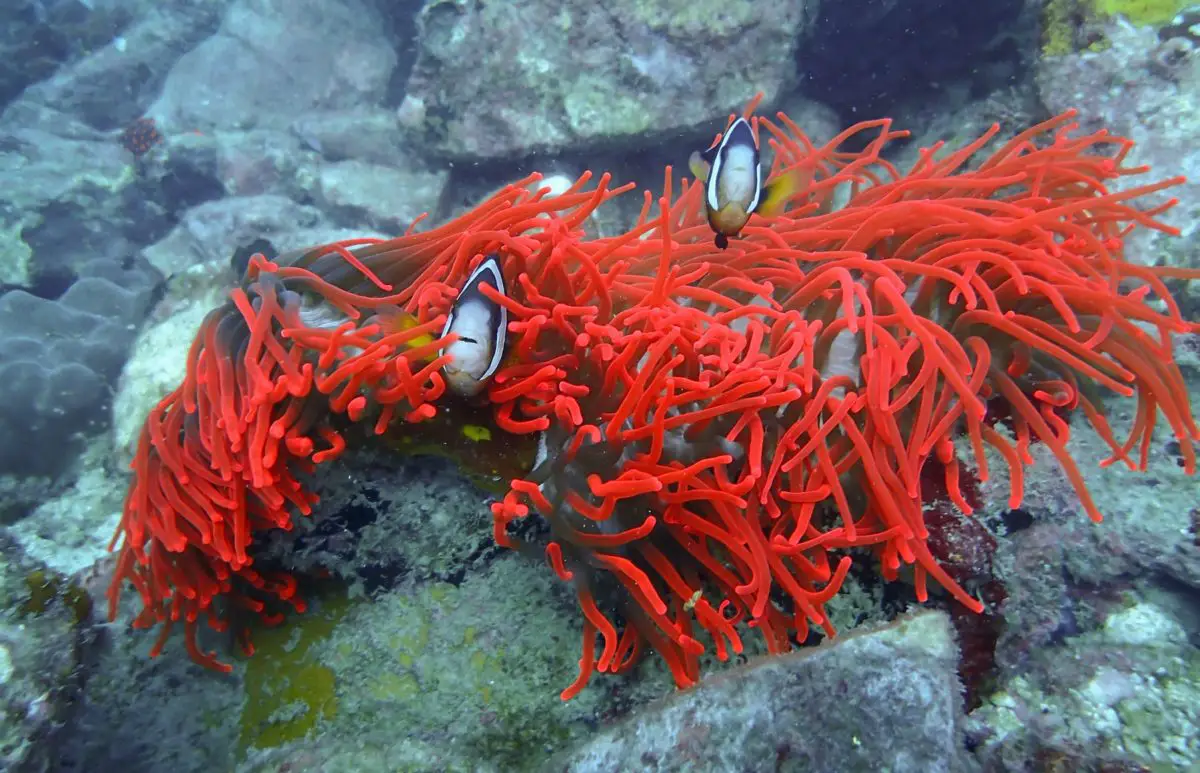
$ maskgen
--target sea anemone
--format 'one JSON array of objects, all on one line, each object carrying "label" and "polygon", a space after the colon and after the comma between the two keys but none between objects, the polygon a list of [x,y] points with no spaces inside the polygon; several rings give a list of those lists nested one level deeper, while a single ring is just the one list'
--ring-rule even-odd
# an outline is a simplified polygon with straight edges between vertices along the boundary
[{"label": "sea anemone", "polygon": [[[554,233],[545,223],[571,230],[604,200],[627,189],[608,190],[606,177],[593,192],[581,193],[590,176],[584,175],[574,188],[551,200],[528,190],[536,176],[504,188],[474,210],[436,229],[391,240],[351,240],[286,254],[273,263],[260,254],[251,257],[242,283],[224,305],[208,314],[191,346],[184,383],[153,407],[142,429],[132,467],[134,475],[111,549],[122,543],[108,595],[110,619],[115,619],[124,580],[131,581],[144,602],[134,627],[163,626],[150,655],[159,654],[175,622],[184,621],[187,647],[195,660],[223,672],[231,668],[197,646],[197,626],[202,614],[218,632],[227,629],[230,606],[259,613],[268,625],[281,621],[280,600],[303,612],[295,579],[284,573],[259,573],[248,550],[255,535],[271,529],[291,530],[296,512],[308,516],[319,499],[303,483],[315,466],[338,457],[347,446],[341,427],[369,418],[377,435],[397,421],[418,422],[432,418],[446,385],[439,371],[449,360],[437,353],[452,339],[434,337],[443,329],[448,303],[477,251],[499,247],[516,254],[538,254],[552,249]],[[253,652],[247,629],[239,630],[245,652]],[[227,602],[221,611],[213,604],[219,597]]]},{"label": "sea anemone", "polygon": [[[951,153],[931,147],[905,172],[884,160],[885,148],[903,135],[884,120],[859,123],[818,148],[787,118],[751,117],[774,151],[772,176],[793,175],[802,183],[781,216],[753,218],[727,251],[714,250],[699,187],[666,174],[661,197],[647,193],[638,223],[619,237],[589,239],[580,226],[598,205],[629,188],[587,187],[588,174],[561,197],[528,192],[536,177],[506,188],[471,212],[437,229],[388,241],[339,243],[268,261],[257,255],[231,301],[211,315],[194,343],[184,384],[150,413],[134,464],[135,475],[118,536],[125,536],[110,597],[113,615],[124,579],[138,587],[145,605],[137,624],[167,623],[182,619],[194,658],[227,669],[195,646],[196,620],[222,627],[214,599],[274,615],[278,599],[300,607],[291,578],[257,573],[247,549],[257,531],[291,528],[293,513],[310,513],[316,499],[302,482],[311,468],[344,449],[343,425],[365,421],[381,434],[432,417],[447,400],[443,351],[455,336],[438,337],[459,287],[486,256],[502,266],[506,293],[485,284],[482,293],[508,310],[508,359],[479,395],[503,432],[539,435],[539,460],[492,508],[497,543],[514,547],[513,523],[536,514],[550,524],[547,561],[576,590],[585,623],[579,676],[562,697],[577,695],[593,673],[626,671],[647,644],[660,654],[681,688],[699,679],[699,657],[711,645],[720,660],[742,650],[746,628],[757,629],[771,652],[785,651],[815,628],[835,633],[824,609],[852,567],[849,548],[869,548],[889,581],[909,567],[919,600],[927,599],[929,578],[973,611],[983,605],[939,566],[927,543],[921,476],[935,473],[961,511],[972,510],[959,488],[964,467],[986,480],[988,447],[1009,466],[1012,508],[1020,504],[1031,442],[1049,446],[1093,519],[1101,518],[1066,447],[1070,418],[1081,414],[1112,447],[1112,461],[1143,469],[1159,410],[1177,439],[1189,474],[1200,437],[1172,351],[1172,335],[1200,330],[1182,317],[1163,281],[1199,277],[1199,272],[1141,265],[1123,257],[1123,239],[1135,227],[1172,231],[1154,218],[1174,202],[1140,209],[1137,202],[1182,178],[1112,192],[1111,180],[1145,171],[1122,166],[1133,143],[1101,132],[1078,136],[1069,113],[1031,128],[980,159],[998,129]],[[1104,418],[1104,392],[1138,397],[1137,417],[1126,439],[1119,441]]]}]

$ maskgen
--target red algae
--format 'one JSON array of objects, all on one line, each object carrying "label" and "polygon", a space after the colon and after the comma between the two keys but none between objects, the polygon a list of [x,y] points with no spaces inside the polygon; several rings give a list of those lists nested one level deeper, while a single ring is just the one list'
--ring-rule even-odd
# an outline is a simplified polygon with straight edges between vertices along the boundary
[{"label": "red algae", "polygon": [[[968,610],[985,606],[934,558],[922,495],[922,477],[936,473],[948,498],[965,514],[964,464],[987,480],[989,447],[1007,464],[1016,508],[1032,442],[1047,445],[1074,485],[1087,515],[1102,518],[1066,448],[1070,419],[1089,421],[1112,448],[1111,462],[1142,470],[1159,411],[1177,439],[1190,474],[1200,436],[1172,350],[1172,336],[1200,330],[1182,317],[1164,282],[1200,273],[1138,264],[1123,255],[1123,239],[1134,227],[1172,231],[1138,202],[1182,177],[1113,192],[1112,180],[1146,171],[1123,166],[1132,143],[1102,132],[1079,135],[1069,113],[1033,127],[981,158],[997,129],[953,153],[931,148],[903,172],[883,158],[889,143],[903,136],[886,120],[863,122],[818,147],[782,113],[770,120],[746,112],[774,152],[773,172],[804,181],[777,218],[753,217],[727,251],[714,251],[699,187],[666,171],[661,196],[645,193],[642,214],[630,232],[590,239],[582,224],[605,201],[628,190],[585,175],[561,197],[530,191],[536,176],[507,187],[472,211],[438,228],[389,240],[346,242],[252,263],[242,286],[207,319],[191,350],[185,382],[152,411],[141,436],[124,517],[110,615],[127,580],[142,594],[141,627],[163,624],[156,654],[177,620],[194,658],[214,668],[229,668],[195,644],[198,619],[222,629],[231,604],[279,620],[279,601],[303,610],[293,578],[257,572],[248,549],[254,534],[291,525],[317,505],[306,475],[345,449],[345,426],[360,421],[380,435],[435,417],[451,399],[443,376],[446,314],[466,277],[486,256],[497,257],[508,292],[481,291],[508,311],[508,358],[479,397],[504,432],[539,435],[544,453],[493,507],[496,541],[511,547],[510,523],[537,514],[551,526],[546,561],[577,593],[584,621],[579,678],[562,692],[565,700],[581,691],[594,672],[625,672],[648,645],[661,655],[681,688],[698,681],[700,655],[710,648],[727,660],[753,629],[773,652],[784,652],[815,628],[835,634],[824,608],[852,567],[848,548],[869,547],[886,580],[907,574],[925,601],[930,578]],[[1137,417],[1124,440],[1107,425],[1099,397],[1105,391],[1137,398]]]}]

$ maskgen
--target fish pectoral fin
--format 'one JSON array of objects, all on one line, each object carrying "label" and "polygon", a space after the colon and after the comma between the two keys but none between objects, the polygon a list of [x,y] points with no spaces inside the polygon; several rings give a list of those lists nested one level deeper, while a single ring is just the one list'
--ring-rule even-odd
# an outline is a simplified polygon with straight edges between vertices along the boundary
[{"label": "fish pectoral fin", "polygon": [[689,158],[689,168],[693,176],[702,184],[706,183],[711,169],[711,164],[705,160],[702,154],[698,151],[694,151]]},{"label": "fish pectoral fin", "polygon": [[800,190],[800,175],[793,172],[781,175],[763,187],[756,212],[765,217],[774,217],[781,214],[787,201]]}]

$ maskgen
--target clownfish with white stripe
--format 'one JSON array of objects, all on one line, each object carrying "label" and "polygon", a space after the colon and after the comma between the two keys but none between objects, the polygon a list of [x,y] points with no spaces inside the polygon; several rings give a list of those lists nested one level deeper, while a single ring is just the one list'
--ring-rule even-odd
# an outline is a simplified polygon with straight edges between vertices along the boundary
[{"label": "clownfish with white stripe", "polygon": [[719,249],[727,249],[730,237],[736,238],[755,212],[769,217],[778,214],[787,198],[795,192],[797,187],[794,175],[782,175],[764,187],[758,140],[748,121],[740,116],[731,124],[718,141],[706,150],[694,152],[688,161],[691,172],[704,187],[704,198],[708,222],[716,234],[715,243]]},{"label": "clownfish with white stripe", "polygon": [[472,396],[480,392],[500,367],[503,360],[506,343],[508,320],[507,308],[481,293],[480,286],[488,284],[501,295],[505,294],[504,278],[496,256],[487,256],[469,276],[450,310],[442,333],[443,337],[452,333],[459,337],[441,352],[452,357],[452,361],[442,368],[450,389],[463,396]]}]

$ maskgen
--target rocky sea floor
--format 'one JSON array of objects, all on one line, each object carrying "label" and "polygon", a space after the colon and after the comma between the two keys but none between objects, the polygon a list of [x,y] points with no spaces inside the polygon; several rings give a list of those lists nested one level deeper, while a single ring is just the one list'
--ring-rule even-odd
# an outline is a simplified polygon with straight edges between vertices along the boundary
[{"label": "rocky sea floor", "polygon": [[[998,600],[977,617],[941,597],[917,606],[910,586],[855,571],[829,609],[843,636],[783,657],[764,657],[758,641],[695,688],[678,694],[661,660],[649,656],[627,676],[599,676],[572,702],[558,699],[578,671],[580,617],[574,596],[542,562],[494,547],[489,509],[496,482],[402,439],[366,445],[318,473],[322,510],[297,533],[261,544],[262,555],[308,575],[309,612],[255,633],[256,656],[241,658],[226,638],[205,631],[201,644],[233,660],[233,673],[218,675],[190,661],[177,634],[160,658],[146,657],[157,633],[130,629],[137,598],[129,591],[114,622],[107,622],[108,543],[120,516],[136,434],[149,407],[180,381],[191,336],[235,281],[230,259],[249,248],[281,251],[342,238],[400,233],[423,211],[440,221],[531,169],[571,176],[588,167],[657,186],[663,163],[682,164],[727,112],[760,90],[822,140],[869,110],[888,110],[918,138],[905,152],[941,140],[960,145],[997,120],[1010,134],[1049,113],[1075,107],[1084,129],[1105,127],[1139,141],[1134,161],[1189,178],[1167,219],[1183,236],[1146,235],[1129,246],[1151,263],[1200,266],[1200,64],[1193,26],[1092,20],[1079,36],[1102,30],[1104,43],[1051,52],[1041,46],[1056,2],[998,2],[990,15],[922,14],[882,2],[870,14],[814,13],[815,3],[732,4],[719,16],[704,2],[529,3],[234,0],[152,3],[147,0],[18,0],[0,11],[0,45],[13,65],[0,81],[0,453],[0,771],[616,771],[621,770],[1200,771],[1200,485],[1183,471],[1177,442],[1156,434],[1147,474],[1099,464],[1107,448],[1084,422],[1073,423],[1070,450],[1106,520],[1092,523],[1047,449],[1037,447],[1021,510],[1009,510],[1002,462],[980,492],[980,510],[955,530],[963,567],[986,573]],[[889,53],[922,88],[834,79],[831,47],[860,43]],[[1180,337],[1178,353],[1194,406],[1200,406],[1200,343]],[[623,227],[642,204],[631,194],[588,226],[601,234]],[[1114,427],[1133,421],[1133,402],[1109,404]],[[1178,288],[1181,306],[1196,318],[1200,287]],[[868,50],[844,75],[878,68]],[[952,29],[959,44],[924,48],[914,39],[945,40]]]}]

